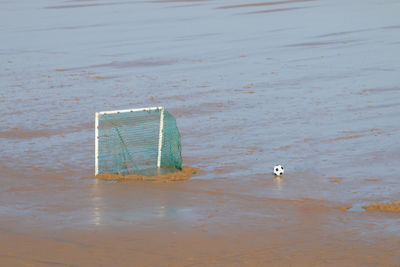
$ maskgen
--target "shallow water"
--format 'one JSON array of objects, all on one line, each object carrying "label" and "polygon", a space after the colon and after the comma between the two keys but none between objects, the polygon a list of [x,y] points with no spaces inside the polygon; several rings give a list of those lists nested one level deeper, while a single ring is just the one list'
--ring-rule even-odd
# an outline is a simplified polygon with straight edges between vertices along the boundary
[{"label": "shallow water", "polygon": [[[176,219],[186,225],[208,216],[210,203],[204,199],[208,191],[219,192],[230,201],[249,197],[265,200],[277,199],[294,201],[308,199],[325,202],[358,206],[370,203],[399,200],[400,186],[399,178],[400,102],[400,22],[398,1],[326,1],[316,0],[263,2],[213,1],[36,1],[0,1],[0,113],[1,186],[0,193],[0,216],[30,219],[38,225],[45,223],[50,227],[127,224],[155,219],[159,216]],[[100,111],[155,106],[164,105],[177,119],[182,138],[184,163],[202,169],[206,172],[185,186],[156,188],[142,183],[112,184],[94,182],[94,113]],[[271,174],[274,164],[282,164],[287,172],[282,179],[275,179]],[[137,187],[151,187],[141,198],[128,194]],[[398,225],[398,217],[383,217],[374,223],[389,222]],[[166,195],[151,201],[155,191]],[[176,195],[184,195],[182,201],[192,203],[187,205],[175,199]],[[244,208],[233,214],[232,219],[248,210]],[[234,207],[227,205],[220,208],[229,211]],[[254,207],[251,214],[262,214]]]}]

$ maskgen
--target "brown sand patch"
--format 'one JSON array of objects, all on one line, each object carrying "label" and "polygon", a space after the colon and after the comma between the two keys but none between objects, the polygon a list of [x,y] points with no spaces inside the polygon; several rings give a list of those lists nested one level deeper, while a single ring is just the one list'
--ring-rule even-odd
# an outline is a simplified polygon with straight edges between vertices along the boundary
[{"label": "brown sand patch", "polygon": [[329,182],[336,182],[337,183],[342,181],[343,179],[343,177],[329,177],[328,180],[329,178]]},{"label": "brown sand patch", "polygon": [[374,109],[387,108],[396,107],[400,105],[400,103],[392,103],[392,104],[376,105],[368,105],[367,108],[370,109]]},{"label": "brown sand patch", "polygon": [[214,173],[218,174],[226,172],[226,169],[222,168],[216,168],[214,171]]},{"label": "brown sand patch", "polygon": [[292,47],[306,47],[321,46],[325,46],[341,44],[347,44],[355,41],[353,40],[339,40],[337,41],[316,42],[310,42],[300,43],[289,45],[287,46]]},{"label": "brown sand patch", "polygon": [[41,128],[36,129],[32,129],[13,127],[8,130],[4,131],[0,131],[0,138],[17,139],[32,139],[36,138],[49,137],[57,135],[65,134],[83,131],[89,129],[94,126],[92,122],[84,122],[77,125],[59,129],[52,129],[45,125],[41,125]]},{"label": "brown sand patch", "polygon": [[382,27],[384,29],[400,29],[400,25],[394,25],[390,26]]},{"label": "brown sand patch", "polygon": [[221,6],[216,9],[223,9],[240,8],[250,7],[269,6],[286,4],[304,2],[309,2],[313,0],[287,0],[285,1],[266,2],[260,3],[253,3],[236,5],[222,6]]},{"label": "brown sand patch", "polygon": [[344,206],[340,206],[336,207],[336,208],[347,211],[348,210],[353,207],[350,205],[342,205]]},{"label": "brown sand patch", "polygon": [[98,174],[95,178],[108,181],[135,180],[146,181],[160,182],[164,182],[169,183],[167,182],[183,181],[188,180],[192,177],[202,172],[201,170],[193,167],[187,166],[182,166],[182,170],[178,170],[174,172],[152,176],[148,176],[131,174],[127,175],[117,174],[106,173],[102,174]]},{"label": "brown sand patch", "polygon": [[334,37],[344,35],[346,35],[354,33],[362,32],[370,30],[371,29],[362,29],[360,30],[350,31],[346,31],[330,33],[316,36],[317,38]]},{"label": "brown sand patch", "polygon": [[[143,58],[145,59],[141,59],[132,61],[114,61],[106,63],[100,64],[90,65],[70,68],[66,68],[58,71],[83,71],[84,69],[107,68],[114,68],[118,69],[129,68],[155,67],[160,66],[166,66],[175,64],[179,62],[179,60],[177,59],[170,59],[148,58]],[[93,75],[96,73],[92,72],[88,72],[88,75]]]},{"label": "brown sand patch", "polygon": [[371,204],[367,206],[363,206],[364,209],[369,210],[376,210],[394,212],[400,212],[400,201],[394,201],[396,202],[386,203],[381,203]]},{"label": "brown sand patch", "polygon": [[154,3],[181,3],[181,2],[185,3],[198,2],[203,2],[207,0],[158,0],[156,1],[151,1]]},{"label": "brown sand patch", "polygon": [[339,137],[332,139],[329,140],[331,141],[336,141],[343,140],[356,139],[361,137],[364,135],[354,135],[352,136],[345,136]]},{"label": "brown sand patch", "polygon": [[366,178],[366,179],[363,180],[369,182],[377,181],[377,179],[370,178]]},{"label": "brown sand patch", "polygon": [[287,8],[271,9],[259,11],[249,12],[245,14],[254,14],[269,13],[280,12],[284,11],[288,11],[300,9],[304,9],[306,7],[295,7],[291,8]]},{"label": "brown sand patch", "polygon": [[96,76],[92,77],[89,77],[87,78],[101,80],[108,79],[112,79],[116,77],[117,76]]},{"label": "brown sand patch", "polygon": [[292,147],[291,145],[285,145],[287,146],[282,146],[278,148],[278,150],[282,150],[286,151]]},{"label": "brown sand patch", "polygon": [[102,6],[118,5],[125,4],[132,4],[128,2],[111,2],[109,3],[93,3],[83,4],[65,5],[51,6],[47,6],[46,9],[56,9],[73,8],[78,8]]},{"label": "brown sand patch", "polygon": [[370,93],[383,93],[392,92],[396,92],[400,91],[400,87],[389,87],[387,88],[377,88],[363,89],[360,93],[360,94],[364,94],[366,95]]}]

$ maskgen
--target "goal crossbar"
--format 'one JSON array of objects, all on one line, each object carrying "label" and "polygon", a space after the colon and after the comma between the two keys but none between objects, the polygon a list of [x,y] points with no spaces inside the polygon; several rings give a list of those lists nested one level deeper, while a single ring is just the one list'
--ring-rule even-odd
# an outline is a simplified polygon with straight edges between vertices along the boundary
[{"label": "goal crossbar", "polygon": [[161,107],[155,107],[141,108],[133,109],[117,110],[109,111],[97,112],[95,113],[99,115],[110,114],[120,113],[129,112],[148,111],[157,110],[162,110],[165,108],[160,106]]}]

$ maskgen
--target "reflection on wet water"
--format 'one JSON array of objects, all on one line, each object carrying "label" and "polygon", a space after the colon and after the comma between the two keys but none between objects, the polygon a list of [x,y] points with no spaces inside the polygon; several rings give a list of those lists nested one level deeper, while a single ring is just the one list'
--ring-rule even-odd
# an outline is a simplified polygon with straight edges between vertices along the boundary
[{"label": "reflection on wet water", "polygon": [[171,192],[160,192],[157,195],[157,189],[151,194],[140,192],[133,188],[137,186],[134,181],[129,182],[124,185],[116,182],[115,187],[109,185],[110,183],[96,179],[91,189],[90,202],[92,218],[91,221],[94,225],[127,224],[133,224],[142,223],[150,220],[159,219],[159,220],[170,219],[184,221],[195,221],[199,216],[191,208],[184,206],[184,203],[179,203],[179,201],[175,204],[170,203],[172,199],[178,198]]},{"label": "reflection on wet water", "polygon": [[276,190],[278,194],[279,196],[282,191],[282,184],[283,182],[281,177],[275,177],[274,179],[274,183],[276,186]]},{"label": "reflection on wet water", "polygon": [[93,224],[96,225],[100,225],[102,220],[101,208],[102,200],[101,193],[99,187],[99,185],[100,181],[96,179],[95,180],[93,187],[92,196],[91,198],[93,203],[92,202],[93,208]]}]

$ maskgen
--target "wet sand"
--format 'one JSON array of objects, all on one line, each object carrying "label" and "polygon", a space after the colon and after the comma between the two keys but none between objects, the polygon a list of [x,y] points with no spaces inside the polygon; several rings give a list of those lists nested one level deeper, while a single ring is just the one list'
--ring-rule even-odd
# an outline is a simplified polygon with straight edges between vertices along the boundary
[{"label": "wet sand", "polygon": [[[395,1],[322,1],[296,0],[247,2],[233,1],[53,1],[37,1],[0,1],[0,113],[0,266],[280,266],[400,266],[400,233],[399,192],[400,126],[399,122],[400,62],[398,50],[400,42],[400,5]],[[195,176],[158,182],[135,179],[102,180],[94,178],[94,115],[96,111],[164,105],[176,118],[182,137],[183,164],[203,171]],[[286,174],[280,179],[273,176],[271,167],[282,163]]]},{"label": "wet sand", "polygon": [[155,175],[149,176],[130,174],[125,175],[121,174],[105,173],[99,174],[94,178],[107,181],[137,180],[141,181],[158,182],[173,182],[189,180],[191,178],[202,173],[200,169],[188,166],[182,166],[182,170],[171,170],[167,173],[163,173]]},{"label": "wet sand", "polygon": [[395,201],[397,202],[387,203],[381,203],[371,204],[367,206],[362,207],[367,210],[376,210],[392,212],[400,212],[400,201]]}]

